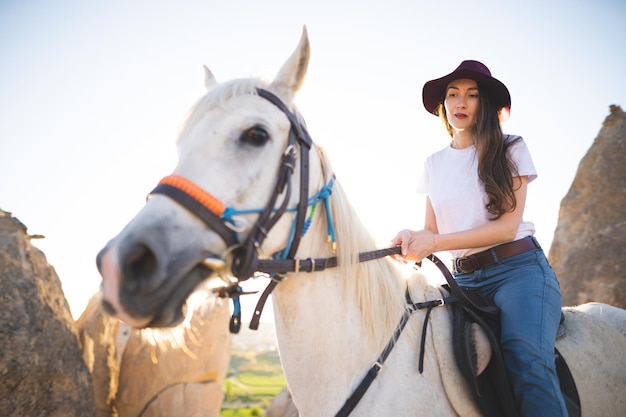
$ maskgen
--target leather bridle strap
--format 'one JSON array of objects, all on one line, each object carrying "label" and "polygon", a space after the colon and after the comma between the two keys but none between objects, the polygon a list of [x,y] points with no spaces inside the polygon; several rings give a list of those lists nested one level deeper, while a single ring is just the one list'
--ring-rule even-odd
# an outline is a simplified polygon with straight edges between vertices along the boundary
[{"label": "leather bridle strap", "polygon": [[[257,271],[262,271],[258,266],[257,250],[262,244],[269,231],[275,224],[285,211],[291,194],[291,178],[295,165],[295,147],[299,144],[300,152],[300,192],[295,223],[295,230],[286,258],[293,258],[298,248],[304,226],[308,204],[309,162],[309,151],[312,145],[312,140],[293,112],[292,113],[277,96],[265,89],[256,89],[259,96],[269,101],[281,110],[289,120],[291,126],[287,148],[283,156],[283,162],[280,168],[278,182],[270,199],[264,210],[260,215],[256,224],[256,234],[250,236],[244,245],[243,250],[237,251],[232,267],[232,273],[240,280],[244,280],[250,277]],[[281,206],[275,210],[275,204],[279,195],[285,192]]]},{"label": "leather bridle strap", "polygon": [[294,237],[286,258],[293,258],[298,248],[304,226],[308,204],[309,176],[309,152],[313,142],[307,131],[297,119],[294,113],[290,111],[278,97],[269,91],[264,89],[257,89],[259,96],[264,98],[269,101],[281,110],[289,120],[291,125],[290,136],[296,136],[290,139],[290,143],[297,141],[300,146],[300,192]]}]

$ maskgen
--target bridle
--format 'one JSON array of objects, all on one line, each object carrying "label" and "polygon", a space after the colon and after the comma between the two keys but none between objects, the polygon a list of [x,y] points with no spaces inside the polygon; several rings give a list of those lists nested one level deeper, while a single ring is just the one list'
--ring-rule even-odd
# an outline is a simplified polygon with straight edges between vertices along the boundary
[{"label": "bridle", "polygon": [[[257,89],[258,94],[279,108],[287,117],[291,125],[287,146],[282,156],[276,184],[270,197],[263,209],[240,211],[227,207],[215,197],[186,178],[174,175],[165,177],[151,193],[166,195],[185,207],[203,221],[206,225],[217,233],[231,250],[234,257],[231,269],[232,274],[240,281],[246,280],[259,270],[257,251],[262,245],[270,230],[287,210],[292,190],[292,178],[296,163],[296,149],[300,148],[300,196],[296,208],[289,211],[296,211],[295,227],[292,240],[288,245],[289,249],[286,258],[293,258],[297,250],[304,226],[308,202],[309,162],[309,152],[312,145],[312,141],[307,131],[297,119],[296,115],[289,110],[277,96],[265,89]],[[253,230],[244,242],[240,242],[234,229],[234,215],[252,212],[260,213]],[[279,207],[275,207],[280,195],[284,195]]]},{"label": "bridle", "polygon": [[[277,178],[273,191],[264,208],[256,210],[239,210],[227,207],[218,199],[208,192],[186,178],[176,175],[167,176],[152,190],[151,195],[162,194],[174,200],[195,215],[220,236],[228,248],[223,256],[232,255],[231,272],[238,282],[245,281],[257,272],[276,274],[299,270],[312,272],[333,262],[326,259],[317,262],[311,259],[302,262],[294,258],[305,228],[307,208],[321,202],[325,203],[329,225],[329,233],[335,234],[329,212],[328,199],[333,190],[334,178],[312,197],[308,197],[309,187],[309,153],[313,144],[312,140],[306,129],[278,97],[267,90],[258,88],[257,92],[259,96],[269,101],[283,112],[290,122],[290,127],[287,145],[282,155]],[[295,212],[295,218],[287,245],[273,260],[258,259],[258,252],[269,232],[287,210]],[[236,232],[236,215],[260,213],[246,241],[240,242]],[[300,192],[296,208],[288,208],[292,190],[292,178],[295,168],[298,147],[300,151]],[[267,297],[280,278],[272,280],[273,285],[267,289],[263,302],[259,302],[253,319],[258,327],[260,312]],[[239,285],[234,285],[227,294],[233,298],[238,297]],[[277,202],[282,195],[282,200],[277,208]]]},{"label": "bridle", "polygon": [[[172,175],[163,178],[150,194],[162,194],[174,200],[199,218],[223,240],[227,247],[222,257],[232,255],[231,272],[238,282],[228,287],[219,295],[232,297],[235,302],[235,312],[231,321],[231,332],[238,333],[241,322],[241,315],[238,299],[243,292],[238,284],[250,278],[257,272],[269,273],[272,279],[260,298],[250,324],[250,329],[257,329],[263,307],[269,295],[287,272],[314,272],[337,266],[337,257],[299,259],[295,257],[301,239],[311,220],[306,218],[307,209],[321,202],[325,205],[329,236],[334,239],[334,228],[330,214],[329,200],[334,182],[334,177],[315,194],[309,198],[309,155],[313,142],[306,129],[278,97],[265,89],[256,88],[258,95],[278,107],[286,116],[290,123],[288,143],[282,155],[276,185],[264,208],[251,210],[239,210],[227,207],[217,198],[199,186],[182,176]],[[392,337],[359,385],[337,413],[337,417],[345,417],[349,415],[383,367],[384,362],[393,349],[411,314],[420,309],[427,309],[422,335],[419,369],[422,373],[426,330],[431,309],[464,297],[446,266],[433,254],[427,256],[443,273],[455,296],[418,303],[412,302],[407,287],[406,296],[407,307]],[[286,247],[271,259],[258,259],[258,252],[269,232],[284,213],[289,211],[296,213]],[[239,241],[236,230],[236,215],[259,213],[254,228],[243,243]],[[288,208],[292,190],[292,176],[296,168],[296,148],[300,148],[300,194],[295,208]],[[360,253],[358,259],[362,262],[400,253],[399,246]],[[282,200],[279,207],[275,207],[282,194]]]},{"label": "bridle", "polygon": [[[232,256],[231,273],[238,282],[220,290],[220,295],[232,297],[235,307],[235,312],[231,321],[231,331],[238,332],[240,323],[239,295],[244,294],[239,283],[248,279],[258,272],[268,274],[272,279],[260,298],[250,323],[250,329],[257,329],[262,311],[269,295],[287,272],[315,272],[337,266],[337,257],[299,259],[295,257],[300,241],[310,222],[306,217],[308,207],[314,207],[319,203],[324,203],[329,237],[335,245],[335,233],[330,211],[329,200],[335,180],[334,176],[313,196],[309,197],[309,155],[313,142],[308,132],[298,119],[279,98],[268,90],[257,88],[258,95],[271,103],[284,113],[290,123],[288,142],[282,155],[276,183],[269,199],[263,209],[241,210],[226,206],[217,198],[201,187],[186,178],[176,175],[164,177],[149,195],[162,194],[174,200],[196,216],[221,237],[227,248],[222,257]],[[270,259],[259,259],[258,253],[269,232],[285,212],[296,212],[295,218],[285,248]],[[244,241],[240,242],[237,233],[237,216],[252,213],[259,214],[252,231]],[[292,191],[292,178],[296,164],[296,151],[299,147],[300,153],[300,191],[298,201],[295,207],[288,207]],[[398,248],[386,248],[359,254],[359,261],[367,261],[398,253]],[[276,204],[282,195],[282,200],[278,208]]]},{"label": "bridle", "polygon": [[[287,117],[291,125],[287,146],[282,156],[276,185],[263,210],[252,210],[260,213],[253,230],[244,242],[240,242],[233,227],[233,216],[239,212],[233,209],[227,210],[223,203],[209,193],[185,178],[178,176],[165,177],[151,193],[166,195],[185,207],[203,221],[206,225],[217,233],[231,250],[234,257],[232,262],[231,271],[238,281],[243,281],[253,276],[258,270],[258,250],[262,245],[270,230],[287,210],[292,190],[292,176],[294,172],[296,159],[296,148],[300,148],[300,195],[296,210],[295,228],[286,258],[293,258],[298,247],[305,221],[306,211],[308,205],[309,153],[312,141],[307,131],[299,122],[295,114],[290,111],[276,95],[264,89],[257,89],[258,94],[279,108]],[[276,207],[277,200],[284,194],[280,206]]]}]

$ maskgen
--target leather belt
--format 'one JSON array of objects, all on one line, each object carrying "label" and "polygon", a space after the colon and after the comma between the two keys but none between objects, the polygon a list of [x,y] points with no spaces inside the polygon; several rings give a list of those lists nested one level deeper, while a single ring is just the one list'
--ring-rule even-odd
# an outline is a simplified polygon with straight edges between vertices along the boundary
[{"label": "leather belt", "polygon": [[461,258],[454,258],[453,265],[454,272],[461,273],[471,273],[477,270],[493,265],[499,260],[521,254],[541,247],[533,236],[526,237],[512,242],[501,244],[469,256]]}]

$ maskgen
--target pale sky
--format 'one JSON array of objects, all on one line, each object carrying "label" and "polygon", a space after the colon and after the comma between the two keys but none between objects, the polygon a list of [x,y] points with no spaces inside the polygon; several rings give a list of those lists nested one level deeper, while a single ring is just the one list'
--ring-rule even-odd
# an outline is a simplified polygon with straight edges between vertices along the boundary
[{"label": "pale sky", "polygon": [[[94,264],[97,252],[144,205],[145,195],[175,166],[175,140],[186,113],[203,92],[203,64],[207,65],[220,81],[255,75],[270,79],[297,45],[303,25],[308,27],[312,53],[308,76],[297,102],[314,138],[330,155],[339,178],[363,220],[384,247],[400,228],[421,229],[423,222],[423,198],[414,192],[422,162],[430,154],[448,143],[439,119],[426,113],[420,101],[423,83],[451,72],[465,58],[484,62],[512,94],[511,120],[503,125],[505,132],[524,136],[540,175],[530,186],[525,218],[535,223],[539,240],[548,251],[557,222],[560,202],[570,187],[581,158],[592,144],[612,104],[626,106],[626,52],[626,4],[623,0],[426,1],[415,0],[359,1],[320,0],[304,2],[294,0],[184,1],[145,0],[81,1],[0,0],[0,207],[27,224],[30,233],[47,237],[34,243],[43,250],[60,277],[74,316],[78,317],[101,281]],[[253,310],[243,308],[244,322],[250,319]]]}]

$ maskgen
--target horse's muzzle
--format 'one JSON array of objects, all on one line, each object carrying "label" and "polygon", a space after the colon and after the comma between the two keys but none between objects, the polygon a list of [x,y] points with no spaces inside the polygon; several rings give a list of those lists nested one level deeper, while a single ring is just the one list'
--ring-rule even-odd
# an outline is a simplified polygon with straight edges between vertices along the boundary
[{"label": "horse's muzzle", "polygon": [[178,262],[163,262],[164,256],[159,247],[153,247],[147,244],[125,240],[119,244],[112,242],[99,252],[96,259],[98,269],[102,277],[103,309],[109,314],[125,322],[133,327],[172,327],[184,320],[186,313],[186,301],[188,297],[200,283],[210,276],[213,272],[206,264],[191,265],[191,269],[182,267]]}]

